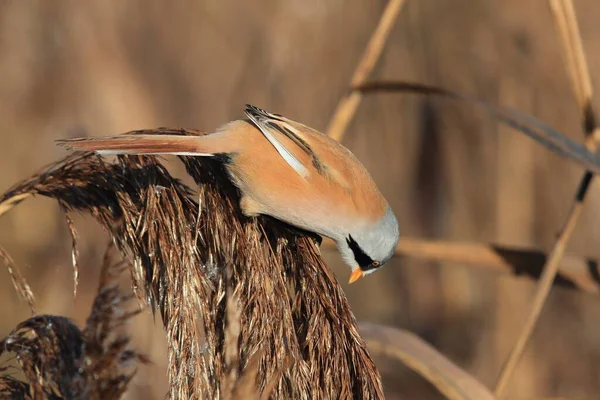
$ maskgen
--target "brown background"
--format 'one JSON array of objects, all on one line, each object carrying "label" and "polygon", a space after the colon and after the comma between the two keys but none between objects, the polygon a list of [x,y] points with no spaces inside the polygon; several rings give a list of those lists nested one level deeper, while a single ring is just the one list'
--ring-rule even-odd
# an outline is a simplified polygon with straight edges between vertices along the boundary
[{"label": "brown background", "polygon": [[[106,135],[141,128],[168,126],[213,130],[224,122],[241,117],[244,103],[251,103],[324,130],[385,5],[381,0],[205,1],[4,1],[0,5],[0,191],[66,153],[52,144],[55,139],[83,134]],[[566,214],[583,169],[550,153],[469,106],[410,95],[366,97],[343,141],[365,164],[396,211],[404,236],[531,245],[548,250]],[[578,140],[582,139],[579,119],[547,1],[407,0],[373,77],[402,79],[441,85],[523,110]],[[535,285],[530,281],[461,266],[396,259],[378,273],[346,289],[358,319],[398,326],[415,332],[491,388],[523,324]],[[72,296],[69,234],[57,204],[42,198],[24,203],[0,220],[0,244],[17,260],[37,295],[38,312],[66,315],[83,324],[95,291],[99,263],[108,238],[89,218],[75,218],[81,238],[81,287],[76,301]],[[527,399],[554,396],[597,396],[600,392],[600,297],[558,288],[552,292],[530,344],[506,394],[509,399]],[[148,354],[156,365],[142,368],[130,389],[129,398],[163,398],[166,391],[165,345],[160,322],[147,313],[131,325],[137,347]],[[378,358],[389,398],[440,398],[436,391],[415,374],[396,363]],[[577,0],[576,7],[594,85],[599,88],[600,8],[595,0]],[[600,258],[595,242],[600,230],[599,188],[595,183],[568,251]],[[30,314],[13,291],[6,271],[0,270],[0,337]],[[334,251],[325,255],[344,285],[349,272]]]}]

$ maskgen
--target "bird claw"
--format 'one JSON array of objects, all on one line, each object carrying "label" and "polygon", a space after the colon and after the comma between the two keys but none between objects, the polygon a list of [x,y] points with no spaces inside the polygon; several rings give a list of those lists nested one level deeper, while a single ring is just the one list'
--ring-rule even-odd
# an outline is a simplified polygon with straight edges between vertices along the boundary
[{"label": "bird claw", "polygon": [[323,239],[321,236],[313,232],[301,229],[293,226],[289,226],[289,230],[294,234],[298,236],[304,237],[308,237],[313,240],[314,243],[319,247],[321,246]]}]

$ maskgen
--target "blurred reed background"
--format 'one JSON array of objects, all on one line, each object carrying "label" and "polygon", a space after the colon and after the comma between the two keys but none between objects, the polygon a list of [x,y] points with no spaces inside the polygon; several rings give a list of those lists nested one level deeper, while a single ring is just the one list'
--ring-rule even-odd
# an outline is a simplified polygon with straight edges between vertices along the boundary
[{"label": "blurred reed background", "polygon": [[[66,153],[52,142],[69,136],[115,134],[134,129],[168,126],[213,130],[224,122],[241,117],[245,102],[285,115],[324,132],[387,1],[207,1],[149,2],[141,0],[75,2],[77,1],[2,1],[0,11],[0,192]],[[403,236],[532,246],[549,249],[567,214],[583,169],[553,154],[467,105],[407,94],[366,95],[343,140],[369,170],[397,213]],[[528,1],[406,0],[373,77],[430,83],[464,92],[529,113],[576,140],[583,141],[579,110],[571,88],[547,1]],[[526,319],[535,286],[532,281],[460,265],[396,258],[380,272],[346,288],[357,319],[405,328],[419,335],[491,388]],[[71,240],[65,219],[55,202],[41,198],[23,204],[0,219],[0,243],[17,261],[36,295],[38,312],[68,316],[83,324],[97,287],[99,268],[108,237],[90,218],[75,218],[80,238],[80,286],[76,300],[72,296]],[[600,297],[562,288],[553,289],[531,341],[506,393],[506,398],[529,399],[557,396],[598,398],[600,391]],[[165,340],[161,323],[145,312],[131,326],[135,347],[148,355],[155,365],[141,367],[126,398],[162,398],[167,389]],[[397,362],[377,357],[388,398],[433,399],[442,398],[426,381]],[[578,0],[575,4],[594,87],[599,87],[600,9],[595,0]],[[568,252],[600,258],[595,242],[600,227],[599,188],[594,183]],[[30,315],[25,303],[18,300],[6,272],[0,269],[0,338]],[[341,282],[346,282],[348,271],[335,251],[324,255]],[[173,170],[183,171],[180,163],[172,162]]]}]

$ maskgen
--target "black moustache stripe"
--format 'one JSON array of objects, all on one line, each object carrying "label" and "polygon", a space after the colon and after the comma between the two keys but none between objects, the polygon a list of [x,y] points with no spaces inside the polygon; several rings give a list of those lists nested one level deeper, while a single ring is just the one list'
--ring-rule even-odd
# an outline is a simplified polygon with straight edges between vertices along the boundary
[{"label": "black moustache stripe", "polygon": [[353,253],[355,259],[358,264],[363,271],[370,270],[376,267],[372,267],[373,259],[366,254],[360,247],[357,242],[353,239],[350,234],[346,240],[349,246]]}]

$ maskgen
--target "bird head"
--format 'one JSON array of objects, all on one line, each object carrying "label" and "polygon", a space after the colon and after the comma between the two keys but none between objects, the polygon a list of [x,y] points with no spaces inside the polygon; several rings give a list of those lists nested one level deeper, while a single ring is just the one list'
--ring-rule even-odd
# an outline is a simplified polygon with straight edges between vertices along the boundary
[{"label": "bird head", "polygon": [[384,265],[393,255],[399,239],[399,230],[397,220],[392,210],[388,208],[384,216],[374,223],[365,224],[349,233],[344,238],[337,243],[343,258],[350,266],[352,270],[349,283],[352,283],[364,276],[373,273]]}]

